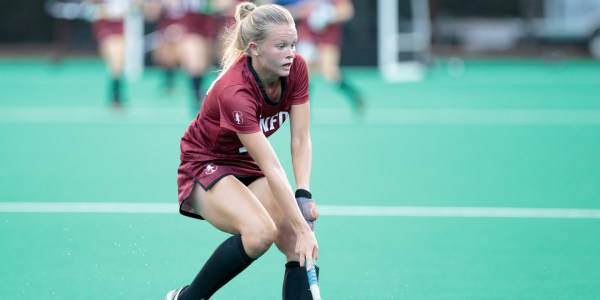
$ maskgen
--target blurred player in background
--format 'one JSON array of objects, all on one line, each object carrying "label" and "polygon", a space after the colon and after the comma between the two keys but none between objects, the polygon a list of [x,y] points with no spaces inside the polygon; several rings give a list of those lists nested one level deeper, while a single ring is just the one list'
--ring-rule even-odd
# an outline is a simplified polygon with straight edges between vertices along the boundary
[{"label": "blurred player in background", "polygon": [[168,92],[172,91],[174,84],[175,72],[181,66],[189,77],[192,90],[192,97],[194,101],[194,114],[197,113],[204,97],[202,87],[204,76],[212,65],[214,41],[216,37],[218,26],[216,17],[213,13],[213,1],[205,0],[147,0],[145,13],[149,20],[157,20],[158,44],[153,53],[153,60],[165,70],[165,85]]},{"label": "blurred player in background", "polygon": [[83,0],[46,0],[45,5],[45,10],[48,15],[52,17],[53,25],[54,48],[50,57],[50,61],[57,64],[62,61],[71,48],[73,42],[71,37],[73,25],[73,23],[82,19],[87,21],[87,8]]},{"label": "blurred player in background", "polygon": [[[305,61],[295,53],[297,34],[291,14],[279,5],[258,6],[247,1],[238,5],[236,12],[236,25],[226,38],[229,43],[224,52],[221,72],[210,88],[200,111],[181,138],[181,162],[178,169],[178,195],[181,214],[205,220],[218,229],[231,235],[213,253],[189,286],[168,292],[166,300],[207,299],[261,256],[274,244],[286,257],[283,290],[284,299],[311,299],[305,262],[314,262],[318,255],[317,240],[308,223],[316,220],[316,213],[298,209],[297,203],[306,203],[312,196],[309,190],[312,150],[309,128],[310,113],[308,89],[308,71]],[[267,138],[282,127],[289,118],[291,151],[296,188],[295,194],[277,156]],[[178,254],[194,258],[190,251],[182,250]],[[193,229],[186,229],[186,237],[194,233]]]},{"label": "blurred player in background", "polygon": [[125,19],[130,9],[132,4],[130,0],[86,0],[90,6],[91,16],[93,23],[92,27],[94,36],[98,44],[100,53],[107,64],[110,74],[110,96],[113,107],[118,108],[122,107],[122,91],[123,77],[125,65],[125,54],[126,50],[124,30]]},{"label": "blurred player in background", "polygon": [[219,60],[222,56],[224,51],[224,46],[225,42],[223,38],[227,30],[235,25],[235,11],[237,5],[243,2],[253,2],[248,0],[213,0],[214,4],[215,14],[217,21],[217,28],[216,40],[214,44],[214,52],[213,60],[217,66],[219,64]]},{"label": "blurred player in background", "polygon": [[340,88],[357,112],[362,113],[365,105],[363,97],[359,90],[348,82],[344,77],[340,68],[340,64],[343,29],[343,24],[354,17],[354,6],[351,0],[276,0],[275,3],[283,5],[294,14],[297,21],[299,40],[297,49],[299,53],[303,55],[309,63],[310,69],[319,73],[327,80]]}]

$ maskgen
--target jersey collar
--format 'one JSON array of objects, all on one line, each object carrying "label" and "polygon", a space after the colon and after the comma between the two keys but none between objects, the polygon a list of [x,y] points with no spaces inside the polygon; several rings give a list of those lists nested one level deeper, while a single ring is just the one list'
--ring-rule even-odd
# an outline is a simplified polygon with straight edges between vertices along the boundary
[{"label": "jersey collar", "polygon": [[270,105],[276,105],[280,103],[283,97],[284,93],[286,89],[287,81],[287,77],[279,77],[279,78],[281,82],[281,87],[282,89],[280,99],[273,101],[270,99],[263,86],[258,76],[258,75],[252,66],[252,62],[251,57],[248,57],[247,62],[248,67],[254,78],[256,83],[258,86],[265,102]]}]

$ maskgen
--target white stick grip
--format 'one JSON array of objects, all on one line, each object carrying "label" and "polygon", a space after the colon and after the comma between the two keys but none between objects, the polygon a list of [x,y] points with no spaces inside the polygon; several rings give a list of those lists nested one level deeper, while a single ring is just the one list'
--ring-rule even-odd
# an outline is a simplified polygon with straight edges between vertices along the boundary
[{"label": "white stick grip", "polygon": [[314,262],[313,262],[309,270],[307,270],[308,280],[309,285],[313,300],[321,300],[320,291],[318,284],[316,272],[316,268]]}]

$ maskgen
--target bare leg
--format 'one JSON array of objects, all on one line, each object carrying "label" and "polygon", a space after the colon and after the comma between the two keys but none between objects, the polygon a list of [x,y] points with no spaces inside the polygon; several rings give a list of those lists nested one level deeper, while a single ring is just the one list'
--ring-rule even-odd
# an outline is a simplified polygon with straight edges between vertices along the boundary
[{"label": "bare leg", "polygon": [[112,35],[103,39],[100,43],[100,51],[103,58],[107,64],[112,77],[112,85],[111,89],[112,93],[112,100],[114,106],[120,107],[122,98],[121,92],[122,76],[124,68],[125,52],[125,41],[123,36],[119,35]]},{"label": "bare leg", "polygon": [[177,298],[181,300],[192,299],[207,299],[228,282],[244,270],[257,258],[266,252],[270,247],[275,239],[276,231],[275,224],[259,201],[249,189],[232,176],[227,176],[218,181],[208,192],[196,185],[189,200],[193,208],[211,224],[220,230],[234,235],[223,242],[214,252],[189,286],[182,290]]},{"label": "bare leg", "polygon": [[203,77],[206,73],[210,65],[212,53],[212,42],[208,39],[196,34],[189,34],[179,43],[179,54],[183,66],[190,78],[191,82],[193,97],[196,105],[195,109],[199,109],[204,97],[204,93],[202,90],[202,85]]},{"label": "bare leg", "polygon": [[324,44],[318,46],[319,58],[319,69],[325,78],[327,80],[336,84],[350,101],[354,108],[360,113],[362,113],[364,106],[364,100],[361,94],[357,89],[344,79],[341,72],[339,64],[340,64],[340,49],[335,45]]}]

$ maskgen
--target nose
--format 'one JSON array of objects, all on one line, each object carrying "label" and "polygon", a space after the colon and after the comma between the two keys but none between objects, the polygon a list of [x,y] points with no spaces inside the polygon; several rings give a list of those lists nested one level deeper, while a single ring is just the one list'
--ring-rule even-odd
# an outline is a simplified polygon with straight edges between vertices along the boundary
[{"label": "nose", "polygon": [[295,49],[291,48],[290,49],[287,54],[286,57],[286,58],[290,58],[291,59],[295,57],[296,53]]}]

